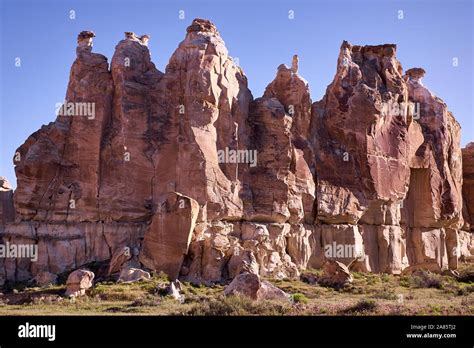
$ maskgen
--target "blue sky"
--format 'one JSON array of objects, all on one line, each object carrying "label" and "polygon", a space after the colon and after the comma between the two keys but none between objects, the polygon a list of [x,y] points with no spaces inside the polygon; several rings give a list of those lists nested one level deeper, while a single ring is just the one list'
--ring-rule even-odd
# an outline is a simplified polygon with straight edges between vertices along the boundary
[{"label": "blue sky", "polygon": [[[359,45],[393,43],[398,45],[397,55],[405,70],[412,67],[422,67],[427,71],[424,84],[445,101],[463,128],[462,145],[474,140],[473,35],[473,0],[416,1],[380,0],[369,1],[343,0],[314,1],[294,0],[267,1],[249,0],[229,1],[221,0],[95,1],[80,0],[0,0],[0,25],[1,29],[0,50],[0,144],[1,148],[0,175],[5,176],[16,186],[12,160],[15,149],[22,144],[31,133],[55,119],[55,104],[64,100],[71,65],[74,61],[77,34],[83,30],[93,30],[97,36],[94,40],[94,52],[101,53],[111,59],[116,45],[124,36],[124,30],[152,36],[149,46],[154,63],[163,72],[171,55],[185,35],[185,29],[195,17],[208,18],[216,24],[232,57],[237,57],[247,77],[254,97],[261,96],[266,85],[274,78],[277,66],[282,63],[291,64],[292,54],[298,54],[300,58],[300,74],[309,81],[313,101],[319,100],[334,76],[340,44],[344,40]],[[15,67],[15,58],[21,58],[21,67]],[[179,18],[180,10],[184,10],[185,20]],[[70,10],[75,11],[75,19],[70,19]],[[457,67],[452,65],[455,56],[459,63]],[[289,19],[289,11],[293,11],[295,18]],[[403,11],[403,19],[399,19],[399,11]]]}]

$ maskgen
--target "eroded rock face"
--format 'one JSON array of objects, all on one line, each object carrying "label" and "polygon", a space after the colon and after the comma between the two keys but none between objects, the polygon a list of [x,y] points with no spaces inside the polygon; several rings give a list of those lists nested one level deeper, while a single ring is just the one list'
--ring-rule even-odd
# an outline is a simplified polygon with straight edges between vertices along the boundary
[{"label": "eroded rock face", "polygon": [[113,87],[113,83],[106,56],[83,50],[79,44],[76,59],[72,66],[65,100],[62,106],[58,106],[58,115],[56,120],[30,136],[17,151],[14,161],[17,178],[17,188],[15,192],[15,207],[22,220],[66,222],[100,221],[100,155],[105,130],[111,119]]},{"label": "eroded rock face", "polygon": [[156,213],[153,217],[150,227],[145,234],[143,245],[140,255],[140,262],[150,269],[164,272],[174,280],[178,277],[184,257],[188,252],[189,245],[191,241],[192,235],[199,210],[199,206],[197,202],[190,198],[173,192],[159,207]]},{"label": "eroded rock face", "polygon": [[474,142],[470,142],[462,151],[462,155],[463,183],[462,190],[463,188],[464,207],[463,214],[465,222],[463,230],[469,231],[470,230],[474,230]]},{"label": "eroded rock face", "polygon": [[[148,271],[164,271],[171,277],[199,283],[226,282],[242,275],[292,279],[308,268],[319,268],[334,262],[358,271],[397,273],[416,265],[435,265],[429,269],[455,269],[461,261],[470,261],[474,241],[469,231],[473,218],[472,145],[460,153],[460,128],[445,104],[422,84],[423,68],[404,70],[396,57],[396,45],[354,46],[346,42],[342,43],[335,77],[322,100],[312,104],[308,82],[297,72],[301,63],[295,54],[291,66],[279,65],[275,79],[268,85],[262,97],[254,101],[242,69],[232,60],[215,25],[206,19],[194,19],[163,73],[156,69],[147,46],[151,36],[125,32],[125,39],[118,43],[109,69],[107,58],[92,52],[93,31],[81,31],[65,100],[55,121],[35,132],[19,148],[14,157],[18,185],[13,197],[16,216],[11,206],[11,191],[3,180],[0,192],[0,232],[3,243],[30,244],[38,246],[38,261],[0,259],[0,282],[28,280],[39,274],[57,274],[77,269],[91,262],[110,260],[109,274],[124,273],[125,279]],[[464,212],[461,191],[463,186]]]},{"label": "eroded rock face", "polygon": [[15,211],[13,201],[13,190],[11,185],[8,180],[4,177],[0,177],[0,229],[7,223],[14,221],[15,217]]}]

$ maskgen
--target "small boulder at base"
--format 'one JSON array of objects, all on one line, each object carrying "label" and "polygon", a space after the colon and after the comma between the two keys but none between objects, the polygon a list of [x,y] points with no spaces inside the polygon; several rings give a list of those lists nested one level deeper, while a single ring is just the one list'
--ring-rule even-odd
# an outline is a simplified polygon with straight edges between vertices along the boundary
[{"label": "small boulder at base", "polygon": [[142,280],[147,280],[151,278],[150,273],[145,271],[141,269],[129,267],[124,267],[121,272],[119,278],[117,282],[129,283],[136,282]]},{"label": "small boulder at base", "polygon": [[183,294],[179,293],[182,291],[182,284],[179,280],[175,280],[173,281],[172,281],[168,284],[160,284],[158,288],[159,292],[164,295],[168,295],[179,301],[180,303],[184,303],[185,298]]},{"label": "small boulder at base", "polygon": [[325,263],[323,267],[323,272],[322,276],[318,279],[318,283],[325,286],[342,287],[353,282],[353,277],[349,270],[347,266],[340,262],[334,260],[328,259]]},{"label": "small boulder at base", "polygon": [[67,287],[65,295],[71,297],[76,297],[85,295],[86,290],[92,287],[92,282],[95,276],[93,272],[84,269],[80,269],[74,271],[69,275],[66,283]]},{"label": "small boulder at base", "polygon": [[246,296],[254,300],[285,299],[288,299],[288,295],[285,292],[266,281],[262,281],[258,275],[248,272],[244,272],[235,277],[231,283],[226,287],[224,292],[225,296],[234,295]]}]

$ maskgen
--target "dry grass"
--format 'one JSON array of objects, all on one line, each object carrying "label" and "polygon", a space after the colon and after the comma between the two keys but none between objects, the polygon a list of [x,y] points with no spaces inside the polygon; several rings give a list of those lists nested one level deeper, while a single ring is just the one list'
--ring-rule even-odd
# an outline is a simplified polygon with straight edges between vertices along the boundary
[{"label": "dry grass", "polygon": [[[412,276],[401,276],[354,273],[354,282],[340,290],[307,283],[300,280],[268,280],[290,294],[290,301],[265,301],[257,302],[241,297],[227,297],[223,295],[224,286],[218,285],[211,287],[183,284],[184,304],[179,302],[159,291],[159,285],[168,282],[162,275],[156,275],[150,280],[131,284],[97,283],[86,296],[73,300],[62,297],[65,290],[64,285],[52,286],[45,289],[37,288],[23,288],[0,295],[0,315],[196,315],[324,315],[474,315],[474,286],[473,279],[474,269],[471,265],[460,269],[461,279],[427,273],[418,273]],[[310,271],[316,278],[320,271]]]}]

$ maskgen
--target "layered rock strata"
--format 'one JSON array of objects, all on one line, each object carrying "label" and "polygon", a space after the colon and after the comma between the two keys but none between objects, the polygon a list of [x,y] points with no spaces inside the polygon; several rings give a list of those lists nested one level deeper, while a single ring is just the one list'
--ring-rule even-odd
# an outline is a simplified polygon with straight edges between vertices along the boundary
[{"label": "layered rock strata", "polygon": [[[0,279],[11,281],[27,280],[42,272],[65,273],[95,261],[114,260],[109,272],[119,272],[118,258],[129,259],[122,250],[130,250],[145,269],[166,272],[170,277],[205,283],[224,282],[242,273],[278,278],[295,277],[306,268],[321,268],[329,258],[361,271],[399,273],[409,266],[436,264],[440,269],[457,267],[459,262],[470,258],[471,238],[469,228],[473,213],[470,146],[460,155],[460,127],[445,104],[422,84],[423,68],[404,70],[396,57],[396,45],[356,46],[342,42],[335,76],[322,100],[312,103],[308,83],[298,72],[299,58],[294,56],[291,68],[282,64],[261,98],[253,99],[242,69],[232,60],[216,27],[205,19],[194,19],[163,73],[154,67],[147,44],[151,36],[128,32],[118,44],[109,67],[106,57],[92,52],[93,31],[79,33],[76,59],[72,67],[65,101],[55,121],[35,132],[17,149],[14,159],[18,185],[13,198],[16,216],[11,208],[11,191],[2,197],[2,243],[35,245],[38,249],[38,260],[14,258],[1,260]],[[464,224],[462,189],[464,193]]]}]

